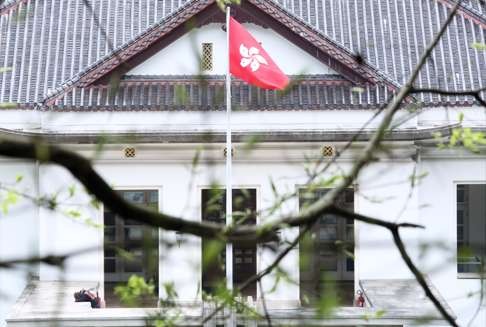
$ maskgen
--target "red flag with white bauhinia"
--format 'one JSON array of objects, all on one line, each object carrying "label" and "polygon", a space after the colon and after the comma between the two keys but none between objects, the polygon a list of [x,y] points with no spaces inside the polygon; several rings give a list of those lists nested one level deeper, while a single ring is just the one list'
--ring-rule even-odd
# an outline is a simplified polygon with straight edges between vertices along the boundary
[{"label": "red flag with white bauhinia", "polygon": [[230,71],[232,75],[241,79],[252,85],[267,89],[283,89],[290,83],[288,78],[273,61],[264,49],[244,27],[230,16],[229,40],[230,64]]}]

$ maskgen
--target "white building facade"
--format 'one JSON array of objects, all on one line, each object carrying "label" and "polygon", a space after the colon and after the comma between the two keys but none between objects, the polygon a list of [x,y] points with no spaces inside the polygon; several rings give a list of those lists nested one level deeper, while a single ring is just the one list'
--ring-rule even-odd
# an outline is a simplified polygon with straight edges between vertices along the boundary
[{"label": "white building facade", "polygon": [[[27,1],[8,1],[0,7],[0,101],[6,109],[0,110],[0,133],[20,138],[39,137],[93,159],[95,170],[128,199],[173,215],[196,221],[211,219],[205,210],[205,191],[225,182],[224,134],[226,127],[224,95],[225,33],[222,28],[224,16],[214,1],[92,1],[89,8],[80,1]],[[309,177],[306,169],[317,161],[329,162],[337,152],[344,151],[322,178],[327,180],[348,170],[380,122],[379,110],[407,78],[422,52],[449,12],[452,1],[276,1],[248,0],[233,8],[234,15],[260,42],[281,69],[298,83],[285,93],[256,89],[234,79],[232,83],[233,124],[233,188],[249,192],[248,206],[259,212],[275,204],[275,188],[280,194],[304,192]],[[38,199],[56,194],[63,200],[55,211],[23,198],[0,217],[0,260],[69,253],[86,247],[95,249],[68,259],[63,270],[46,264],[0,269],[0,326],[41,326],[57,321],[60,326],[144,326],[147,312],[141,309],[93,309],[73,303],[71,292],[98,284],[109,305],[108,285],[122,281],[131,272],[155,278],[161,299],[165,284],[173,284],[185,313],[179,325],[200,325],[205,277],[201,239],[164,230],[157,231],[155,250],[156,268],[146,269],[146,254],[132,250],[144,267],[120,268],[119,258],[105,248],[106,243],[122,237],[137,239],[143,229],[115,219],[103,206],[95,207],[81,185],[62,167],[0,156],[0,184],[4,197],[9,186]],[[473,98],[419,94],[398,113],[384,141],[387,150],[377,154],[377,160],[363,170],[343,204],[356,212],[389,221],[421,224],[426,228],[401,231],[411,257],[426,276],[431,287],[460,325],[485,326],[486,304],[482,302],[480,272],[486,245],[486,155],[459,148],[438,148],[438,141],[446,142],[459,123],[475,132],[486,129],[486,112]],[[309,270],[302,269],[301,248],[293,249],[280,265],[294,283],[282,280],[274,288],[278,273],[269,274],[250,291],[259,310],[262,292],[277,324],[343,325],[447,325],[417,285],[387,230],[376,226],[339,220],[320,225],[315,232],[322,245],[342,240],[353,241],[354,259],[316,248]],[[481,1],[465,1],[419,77],[416,85],[449,89],[476,89],[486,85],[486,51],[472,45],[486,42],[486,7]],[[342,288],[344,304],[328,319],[315,318],[303,303],[306,292],[312,288],[316,272],[330,274]],[[260,245],[241,249],[232,256],[242,273],[262,271],[277,254]],[[304,200],[295,195],[272,215],[255,215],[255,223],[299,212]],[[357,291],[365,292],[366,308],[350,308]],[[463,245],[474,248],[466,261],[457,260],[458,248]],[[297,237],[298,230],[286,229],[281,236],[286,241]],[[63,293],[61,309],[49,294]],[[356,142],[345,150],[346,143],[364,126]],[[175,245],[167,249],[166,241]]]}]

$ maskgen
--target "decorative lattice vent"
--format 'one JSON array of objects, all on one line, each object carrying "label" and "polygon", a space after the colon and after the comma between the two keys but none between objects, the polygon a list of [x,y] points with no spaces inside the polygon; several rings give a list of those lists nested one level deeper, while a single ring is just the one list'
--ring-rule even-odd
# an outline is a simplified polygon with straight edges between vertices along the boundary
[{"label": "decorative lattice vent", "polygon": [[334,157],[336,153],[336,150],[334,146],[330,145],[324,145],[322,148],[322,156],[325,157]]},{"label": "decorative lattice vent", "polygon": [[[227,148],[225,148],[224,151],[224,157],[228,156],[227,155]],[[232,157],[234,157],[234,150],[232,147],[231,152]]]},{"label": "decorative lattice vent", "polygon": [[136,156],[136,151],[134,147],[126,147],[124,150],[124,154],[126,158],[132,158]]},{"label": "decorative lattice vent", "polygon": [[211,71],[213,68],[213,44],[211,43],[202,43],[202,47],[201,68],[204,71]]}]

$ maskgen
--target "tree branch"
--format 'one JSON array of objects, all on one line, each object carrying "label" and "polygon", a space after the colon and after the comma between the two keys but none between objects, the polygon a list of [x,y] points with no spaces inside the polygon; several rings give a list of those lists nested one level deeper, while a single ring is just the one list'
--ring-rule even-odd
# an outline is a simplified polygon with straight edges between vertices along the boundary
[{"label": "tree branch", "polygon": [[[298,236],[279,254],[271,264],[257,274],[250,277],[241,285],[234,290],[234,294],[238,294],[240,292],[244,290],[248,287],[254,282],[259,281],[265,276],[272,272],[292,249],[299,244],[300,241],[308,231],[309,231],[313,224],[308,224],[300,231]],[[206,323],[210,320],[219,312],[224,308],[224,303],[216,308],[213,312],[203,319],[202,324]]]},{"label": "tree branch", "polygon": [[131,219],[168,230],[192,234],[201,237],[220,239],[231,242],[254,241],[268,241],[277,239],[276,233],[261,236],[256,232],[256,228],[251,226],[241,226],[229,228],[224,225],[207,222],[191,221],[148,209],[131,203],[122,198],[94,169],[89,160],[71,151],[63,149],[40,140],[20,141],[3,135],[0,139],[0,154],[10,157],[38,160],[42,163],[53,163],[64,167],[87,188],[86,189],[114,213],[127,219]]},{"label": "tree branch", "polygon": [[332,206],[329,212],[337,215],[342,217],[363,222],[369,224],[383,227],[390,230],[398,227],[413,228],[419,228],[424,229],[424,226],[416,224],[408,223],[395,223],[375,218],[364,215],[345,209],[336,206]]},{"label": "tree branch", "polygon": [[413,87],[410,91],[410,93],[431,93],[443,95],[456,96],[470,96],[475,98],[477,102],[481,104],[484,107],[486,107],[486,102],[481,96],[481,92],[486,91],[486,87],[476,89],[472,90],[452,90],[452,91],[440,89],[432,88],[421,88]]},{"label": "tree branch", "polygon": [[433,293],[427,283],[423,275],[415,265],[409,255],[405,248],[404,244],[400,236],[399,231],[399,225],[394,228],[390,229],[393,236],[394,241],[400,253],[402,258],[413,275],[424,291],[426,295],[432,302],[447,322],[452,326],[458,326],[455,320],[455,318],[450,315],[442,304]]},{"label": "tree branch", "polygon": [[304,225],[325,213],[335,202],[338,196],[357,179],[360,172],[367,164],[373,160],[374,153],[379,146],[395,114],[398,110],[403,102],[409,95],[418,76],[420,71],[425,64],[428,58],[451,22],[458,8],[461,1],[458,1],[452,9],[440,29],[419,59],[417,66],[415,67],[407,81],[388,105],[384,111],[384,116],[375,133],[361,154],[354,163],[350,171],[335,188],[331,189],[327,194],[296,216],[289,216],[262,226],[262,233],[273,233],[283,225],[292,225],[290,226]]}]

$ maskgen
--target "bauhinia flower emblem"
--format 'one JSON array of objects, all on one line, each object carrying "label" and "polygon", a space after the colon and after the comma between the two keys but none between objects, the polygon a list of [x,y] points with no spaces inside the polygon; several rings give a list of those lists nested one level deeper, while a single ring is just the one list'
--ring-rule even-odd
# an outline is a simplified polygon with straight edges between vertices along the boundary
[{"label": "bauhinia flower emblem", "polygon": [[254,72],[258,70],[260,66],[260,64],[268,65],[268,63],[264,57],[259,54],[259,49],[252,47],[251,46],[249,50],[244,44],[240,44],[240,53],[242,57],[240,63],[241,67],[246,67],[250,65],[252,71]]}]

